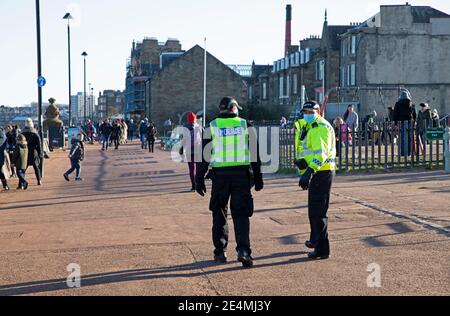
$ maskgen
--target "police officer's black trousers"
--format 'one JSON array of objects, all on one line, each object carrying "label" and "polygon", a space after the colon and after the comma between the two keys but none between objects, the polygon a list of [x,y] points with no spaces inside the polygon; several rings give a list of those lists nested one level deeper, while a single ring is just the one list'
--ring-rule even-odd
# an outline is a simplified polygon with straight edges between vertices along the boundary
[{"label": "police officer's black trousers", "polygon": [[250,178],[248,172],[243,171],[238,173],[222,175],[217,173],[213,178],[212,195],[210,205],[210,209],[213,213],[213,224],[212,235],[215,248],[214,254],[219,255],[227,250],[228,245],[229,233],[227,220],[228,212],[228,203],[231,197],[230,207],[235,229],[235,236],[237,244],[236,251],[246,251],[251,255],[250,236],[250,217],[252,217],[254,209],[253,200],[251,193]]},{"label": "police officer's black trousers", "polygon": [[310,241],[316,246],[315,251],[322,256],[326,256],[330,254],[330,248],[328,234],[328,215],[327,215],[329,207],[331,190],[334,176],[334,172],[330,171],[323,171],[315,174],[312,179],[309,190],[309,204],[308,202],[310,224],[311,228],[311,234]]}]

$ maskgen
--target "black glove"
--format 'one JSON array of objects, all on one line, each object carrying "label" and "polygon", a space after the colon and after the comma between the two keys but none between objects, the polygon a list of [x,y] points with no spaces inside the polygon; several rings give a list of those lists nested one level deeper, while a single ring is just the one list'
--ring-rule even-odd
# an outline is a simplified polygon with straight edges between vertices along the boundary
[{"label": "black glove", "polygon": [[303,175],[300,180],[299,185],[304,191],[308,190],[309,188],[312,177],[314,174],[314,170],[311,168],[307,168],[306,172]]},{"label": "black glove", "polygon": [[204,197],[207,192],[204,178],[203,177],[199,179],[197,176],[196,182],[196,186],[195,184],[196,191],[200,196]]},{"label": "black glove", "polygon": [[264,188],[264,184],[262,175],[257,175],[259,176],[255,176],[254,180],[255,190],[258,192],[262,191]]}]

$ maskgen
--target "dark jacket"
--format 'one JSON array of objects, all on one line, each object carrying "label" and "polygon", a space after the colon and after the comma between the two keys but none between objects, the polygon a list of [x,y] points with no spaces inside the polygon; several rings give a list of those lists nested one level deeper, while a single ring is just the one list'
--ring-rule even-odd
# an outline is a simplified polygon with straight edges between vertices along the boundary
[{"label": "dark jacket", "polygon": [[147,124],[143,123],[141,123],[139,127],[139,134],[142,135],[147,135],[148,129],[148,128]]},{"label": "dark jacket", "polygon": [[147,136],[149,140],[153,140],[154,141],[156,137],[157,133],[157,131],[156,127],[155,127],[151,125],[147,128]]},{"label": "dark jacket", "polygon": [[25,137],[27,141],[28,145],[28,166],[30,166],[36,164],[38,165],[43,156],[41,145],[41,141],[40,137],[35,129],[26,128],[22,130],[22,133]]},{"label": "dark jacket", "polygon": [[119,139],[119,138],[121,134],[121,126],[119,125],[114,124],[112,127],[111,132],[111,139]]},{"label": "dark jacket", "polygon": [[[256,162],[251,162],[251,166],[254,176],[262,179],[261,162],[259,152],[259,144],[257,144],[257,157]],[[210,163],[204,160],[201,163],[197,172],[197,177],[200,179],[205,176],[208,170]],[[238,167],[218,168],[213,169],[217,170],[233,173],[237,171],[248,171],[250,167],[244,166],[236,166]],[[234,114],[220,114],[217,118],[234,118],[237,116]],[[212,140],[211,138],[207,139],[203,139],[203,149],[205,149]],[[248,122],[248,128],[252,127]],[[248,130],[251,134],[252,129]],[[252,139],[257,139],[256,136]]]},{"label": "dark jacket", "polygon": [[14,150],[12,157],[12,163],[17,169],[22,170],[26,170],[28,166],[28,149],[26,144],[17,144],[17,145]]},{"label": "dark jacket", "polygon": [[72,144],[70,152],[70,157],[71,161],[83,161],[84,159],[84,144],[80,141],[76,139],[74,139],[73,141],[72,139]]},{"label": "dark jacket", "polygon": [[433,128],[439,128],[440,126],[440,118],[438,117],[434,117],[436,118],[432,118],[432,124],[431,124]]},{"label": "dark jacket", "polygon": [[397,122],[411,121],[413,116],[412,115],[412,104],[411,100],[406,99],[402,99],[397,102],[394,109],[394,121]]},{"label": "dark jacket", "polygon": [[424,133],[428,127],[429,128],[432,124],[432,117],[431,112],[428,108],[427,110],[423,112],[421,111],[419,112],[417,120],[417,132],[422,133]]},{"label": "dark jacket", "polygon": [[111,134],[112,126],[108,123],[102,123],[99,127],[99,131],[101,135],[105,136],[109,136]]},{"label": "dark jacket", "polygon": [[[0,171],[4,163],[5,159],[5,152],[7,148],[8,143],[7,145],[6,135],[4,133],[3,136],[4,139],[0,141],[0,142],[3,141],[5,142],[0,146]],[[1,130],[0,133],[3,133]]]}]

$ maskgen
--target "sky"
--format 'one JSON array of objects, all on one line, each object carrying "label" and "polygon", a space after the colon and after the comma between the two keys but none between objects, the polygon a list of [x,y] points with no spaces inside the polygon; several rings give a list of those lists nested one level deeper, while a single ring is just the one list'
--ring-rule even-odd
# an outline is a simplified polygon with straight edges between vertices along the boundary
[{"label": "sky", "polygon": [[[161,42],[173,37],[179,39],[185,51],[197,44],[203,47],[206,36],[208,51],[227,64],[251,64],[253,60],[258,64],[270,64],[284,55],[285,19],[285,6],[292,3],[293,8],[292,39],[294,44],[311,35],[321,35],[325,9],[327,9],[329,24],[336,25],[362,22],[379,12],[379,6],[385,4],[404,4],[406,1],[378,0],[232,0],[41,0],[42,71],[47,83],[43,90],[44,101],[54,96],[58,103],[68,104],[68,82],[67,23],[62,18],[66,12],[71,12],[75,19],[71,22],[72,64],[72,94],[83,90],[83,51],[87,51],[87,81],[92,84],[95,94],[106,89],[121,90],[125,88],[126,63],[130,53],[133,40],[140,41],[145,37],[157,37]],[[0,0],[0,105],[20,106],[37,100],[37,82],[36,33],[35,0]],[[450,14],[450,0],[418,0],[409,2],[413,5],[428,5]]]}]

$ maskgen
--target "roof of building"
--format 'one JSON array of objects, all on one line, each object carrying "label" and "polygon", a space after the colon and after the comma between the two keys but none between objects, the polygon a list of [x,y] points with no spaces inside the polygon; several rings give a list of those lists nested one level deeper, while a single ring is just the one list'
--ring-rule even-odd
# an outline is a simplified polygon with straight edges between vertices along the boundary
[{"label": "roof of building", "polygon": [[326,28],[328,28],[328,40],[332,49],[335,50],[339,50],[340,48],[340,42],[339,35],[346,33],[349,29],[353,28],[353,26],[347,25],[330,25]]},{"label": "roof of building", "polygon": [[443,12],[433,8],[429,6],[412,6],[412,10],[413,20],[414,23],[430,23],[430,19],[433,18],[446,18],[450,17],[450,15],[447,14]]}]

